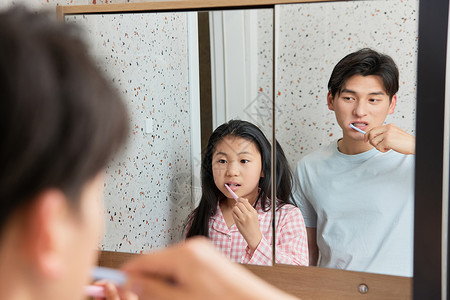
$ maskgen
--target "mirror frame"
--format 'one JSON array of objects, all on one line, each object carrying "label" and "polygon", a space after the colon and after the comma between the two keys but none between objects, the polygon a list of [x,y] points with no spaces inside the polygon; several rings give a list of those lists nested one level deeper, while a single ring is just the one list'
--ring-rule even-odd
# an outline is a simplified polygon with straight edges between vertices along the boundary
[{"label": "mirror frame", "polygon": [[[290,266],[277,264],[271,267],[245,265],[246,268],[275,286],[303,299],[370,299],[447,299],[448,276],[447,253],[448,208],[447,201],[450,181],[442,175],[450,168],[443,163],[449,160],[448,145],[448,131],[445,126],[446,78],[446,67],[448,27],[449,0],[421,0],[419,4],[419,43],[417,89],[416,156],[415,171],[414,274],[413,278],[311,267]],[[343,1],[343,0],[226,0],[206,1],[197,0],[191,1],[182,0],[165,2],[56,6],[57,19],[63,22],[65,15],[85,14],[141,12],[159,12],[255,8],[274,8],[279,4]],[[101,251],[99,265],[115,267],[137,254]],[[368,292],[364,294],[357,290],[364,283],[368,288]]]},{"label": "mirror frame", "polygon": [[449,165],[444,164],[448,161],[449,129],[445,119],[445,109],[448,96],[446,93],[446,64],[447,58],[449,0],[428,0],[419,2],[419,42],[417,87],[416,136],[415,189],[414,246],[414,266],[413,289],[414,299],[447,299],[449,282],[447,261],[448,257],[448,194],[449,180],[448,175]]}]

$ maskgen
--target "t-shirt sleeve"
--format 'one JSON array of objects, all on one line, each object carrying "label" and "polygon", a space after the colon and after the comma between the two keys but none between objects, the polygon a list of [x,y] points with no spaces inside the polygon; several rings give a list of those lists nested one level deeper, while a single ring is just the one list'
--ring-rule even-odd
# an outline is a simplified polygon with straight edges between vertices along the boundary
[{"label": "t-shirt sleeve", "polygon": [[306,228],[307,227],[317,228],[317,214],[314,208],[311,204],[310,200],[307,195],[308,185],[307,180],[307,174],[304,162],[301,159],[298,163],[294,173],[294,181],[293,194],[294,200],[300,209],[302,213]]}]

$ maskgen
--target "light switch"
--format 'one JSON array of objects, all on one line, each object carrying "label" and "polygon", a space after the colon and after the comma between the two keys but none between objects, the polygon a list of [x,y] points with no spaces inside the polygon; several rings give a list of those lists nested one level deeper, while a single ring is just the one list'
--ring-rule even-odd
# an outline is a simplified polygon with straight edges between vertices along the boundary
[{"label": "light switch", "polygon": [[153,120],[151,119],[146,119],[145,122],[145,133],[148,134],[148,133],[152,133],[153,129]]}]

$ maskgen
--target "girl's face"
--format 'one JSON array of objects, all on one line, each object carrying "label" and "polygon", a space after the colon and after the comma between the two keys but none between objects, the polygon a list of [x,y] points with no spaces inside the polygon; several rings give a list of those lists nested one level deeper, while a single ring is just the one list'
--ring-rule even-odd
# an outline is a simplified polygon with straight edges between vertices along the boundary
[{"label": "girl's face", "polygon": [[212,168],[214,181],[219,190],[229,199],[234,199],[225,186],[226,183],[240,197],[248,199],[249,203],[254,203],[258,194],[258,184],[261,177],[263,177],[261,155],[255,143],[243,138],[232,136],[226,136],[221,141],[216,144],[212,159]]}]

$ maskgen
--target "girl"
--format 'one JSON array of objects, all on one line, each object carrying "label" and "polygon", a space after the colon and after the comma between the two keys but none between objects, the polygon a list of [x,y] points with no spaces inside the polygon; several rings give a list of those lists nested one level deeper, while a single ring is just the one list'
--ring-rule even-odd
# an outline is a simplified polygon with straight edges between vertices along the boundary
[{"label": "girl", "polygon": [[[214,244],[232,260],[236,262],[263,265],[272,265],[272,250],[271,201],[270,197],[271,191],[271,145],[259,128],[246,121],[233,120],[218,127],[210,137],[202,163],[202,197],[199,205],[188,218],[186,224],[188,228],[186,238],[201,235],[210,238]],[[308,265],[308,251],[306,230],[301,212],[291,201],[291,189],[292,175],[285,156],[278,142],[276,142],[276,167],[277,171],[276,190],[277,199],[276,216],[276,262],[285,264]],[[239,198],[235,201],[229,187]]]}]

